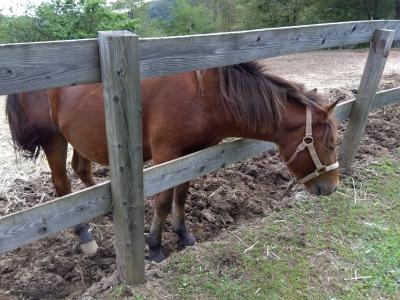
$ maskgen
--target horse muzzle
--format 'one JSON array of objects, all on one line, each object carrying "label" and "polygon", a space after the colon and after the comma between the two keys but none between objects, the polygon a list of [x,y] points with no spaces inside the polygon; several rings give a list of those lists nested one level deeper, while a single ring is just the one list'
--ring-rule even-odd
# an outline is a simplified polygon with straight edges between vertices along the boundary
[{"label": "horse muzzle", "polygon": [[318,181],[316,182],[305,186],[306,190],[311,194],[319,196],[321,195],[326,196],[330,195],[336,191],[338,187],[339,184],[338,183],[332,184],[328,182],[322,181]]}]

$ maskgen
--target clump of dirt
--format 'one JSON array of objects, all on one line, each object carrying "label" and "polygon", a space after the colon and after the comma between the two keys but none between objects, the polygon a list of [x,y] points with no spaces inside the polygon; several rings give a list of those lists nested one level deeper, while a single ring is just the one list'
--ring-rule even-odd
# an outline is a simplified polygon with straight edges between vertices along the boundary
[{"label": "clump of dirt", "polygon": [[[93,258],[86,258],[74,250],[79,242],[71,230],[66,230],[46,239],[28,245],[2,255],[0,261],[0,299],[10,299],[18,298],[31,299],[50,299],[61,298],[78,299],[89,288],[85,296],[106,294],[112,283],[104,283],[115,271],[115,257],[112,218],[108,215],[93,220],[90,224],[91,230],[100,247],[99,254]],[[246,221],[262,217],[271,210],[289,206],[295,193],[302,190],[302,186],[296,186],[284,200],[280,198],[293,179],[276,151],[270,151],[230,167],[213,173],[194,181],[190,189],[186,207],[187,225],[197,238],[199,242],[210,241],[219,235],[221,231],[231,230]],[[400,147],[400,103],[376,111],[371,114],[358,156],[357,164],[367,163],[390,150]],[[0,198],[0,215],[8,214],[56,198],[48,171],[41,171],[40,176],[27,180],[20,178],[13,180],[6,194],[10,195],[10,200],[6,197]],[[171,218],[167,220],[164,236],[164,249],[167,255],[182,249],[177,238],[171,229]],[[327,91],[327,95],[332,99],[342,98],[346,100],[354,97],[357,86],[350,86],[345,88],[333,88]],[[149,229],[154,209],[154,201],[150,197],[146,202],[145,215],[146,233]],[[108,168],[95,166],[94,173],[97,183],[108,179],[109,173]],[[400,76],[390,75],[383,78],[381,87],[386,88],[396,86],[400,81]],[[219,262],[228,267],[233,264],[240,264],[237,258],[230,256],[228,251],[226,257]],[[70,172],[73,190],[83,189],[83,185]],[[161,275],[157,273],[157,266],[148,263],[148,274]],[[345,124],[342,124],[340,133],[342,137]],[[96,282],[100,283],[90,288]]]}]

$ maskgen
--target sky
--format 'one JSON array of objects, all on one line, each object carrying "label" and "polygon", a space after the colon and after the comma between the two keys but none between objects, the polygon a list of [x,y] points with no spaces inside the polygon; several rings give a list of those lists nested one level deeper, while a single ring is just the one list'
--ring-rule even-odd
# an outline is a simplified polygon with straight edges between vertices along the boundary
[{"label": "sky", "polygon": [[30,5],[31,4],[36,6],[44,2],[49,1],[47,0],[0,0],[0,12],[5,15],[21,15],[25,13],[26,7]]},{"label": "sky", "polygon": [[[21,15],[25,13],[26,7],[32,4],[36,6],[39,5],[44,2],[48,2],[51,0],[0,0],[0,13],[4,15],[10,16],[11,15]],[[107,2],[112,2],[112,0],[108,0]],[[151,1],[149,0],[148,0],[144,2]]]}]

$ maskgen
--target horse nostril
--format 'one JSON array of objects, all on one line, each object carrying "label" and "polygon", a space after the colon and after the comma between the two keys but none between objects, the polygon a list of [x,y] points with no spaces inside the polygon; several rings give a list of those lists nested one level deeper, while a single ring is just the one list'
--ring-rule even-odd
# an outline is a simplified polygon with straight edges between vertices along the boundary
[{"label": "horse nostril", "polygon": [[321,195],[321,189],[319,186],[317,189],[317,193],[316,193],[318,196]]},{"label": "horse nostril", "polygon": [[333,190],[333,192],[336,192],[338,188],[337,185]]}]

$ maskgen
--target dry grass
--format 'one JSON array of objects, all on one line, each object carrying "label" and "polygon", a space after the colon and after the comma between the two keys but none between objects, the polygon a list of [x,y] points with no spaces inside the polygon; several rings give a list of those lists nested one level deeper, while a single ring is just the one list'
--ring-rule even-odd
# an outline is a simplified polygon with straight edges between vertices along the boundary
[{"label": "dry grass", "polygon": [[[36,162],[24,158],[15,151],[12,142],[5,114],[0,113],[0,175],[0,215],[4,215],[31,206],[27,203],[27,199],[37,198],[36,204],[46,201],[50,199],[49,193],[42,189],[36,190],[31,189],[33,181],[36,186],[42,187],[49,183],[49,169],[45,158],[42,154]],[[5,97],[0,95],[0,112],[4,112],[5,108]]]}]

